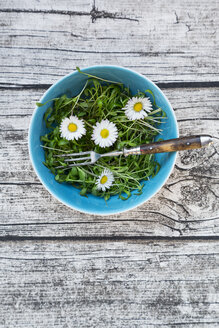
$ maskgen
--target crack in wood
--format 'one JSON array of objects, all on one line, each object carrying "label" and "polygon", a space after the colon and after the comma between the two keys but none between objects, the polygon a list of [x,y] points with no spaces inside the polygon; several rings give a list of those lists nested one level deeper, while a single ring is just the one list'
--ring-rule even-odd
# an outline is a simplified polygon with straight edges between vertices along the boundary
[{"label": "crack in wood", "polygon": [[186,32],[188,32],[192,31],[191,26],[190,24],[186,23],[185,25],[188,29],[188,31]]},{"label": "crack in wood", "polygon": [[103,10],[101,11],[98,10],[95,5],[95,2],[94,2],[92,10],[90,12],[91,18],[93,23],[99,18],[108,18],[115,19],[126,20],[139,22],[139,20],[138,19],[130,18],[123,16],[119,16],[118,13],[110,13]]},{"label": "crack in wood", "polygon": [[206,88],[215,87],[219,87],[219,81],[203,82],[179,82],[175,81],[177,82],[167,82],[155,83],[161,88],[165,88],[163,89],[172,88]]},{"label": "crack in wood", "polygon": [[[42,47],[32,47],[14,46],[10,46],[2,45],[4,46],[0,46],[0,49],[17,49],[21,50],[48,51],[53,51],[58,52],[56,51],[65,52],[75,53],[88,54],[113,54],[117,55],[121,54],[128,55],[128,54],[133,55],[139,55],[140,57],[144,57],[148,56],[153,57],[153,56],[157,57],[160,55],[167,55],[167,52],[163,51],[157,52],[134,51],[110,51],[90,50],[81,50],[72,49],[58,48],[50,47],[52,48]],[[168,55],[183,55],[186,53],[178,51],[173,51],[175,52],[169,52]],[[216,74],[214,73],[208,73],[211,74]],[[219,86],[219,81],[218,84]]]},{"label": "crack in wood", "polygon": [[0,117],[11,118],[26,117],[30,117],[33,115],[31,114],[8,114],[4,115],[0,114]]},{"label": "crack in wood", "polygon": [[41,90],[43,91],[51,87],[51,84],[22,84],[6,83],[0,82],[0,89],[3,90],[10,90],[10,89],[23,91],[24,90],[30,89],[35,90]]},{"label": "crack in wood", "polygon": [[60,10],[48,9],[50,10],[42,9],[25,9],[13,8],[15,9],[8,8],[4,8],[0,10],[0,13],[17,13],[38,14],[46,14],[76,16],[90,16],[93,24],[97,19],[104,18],[114,19],[121,20],[125,20],[139,22],[139,20],[135,18],[126,17],[121,14],[117,13],[113,13],[105,11],[104,10],[100,11],[96,8],[94,4],[90,12],[82,11],[78,11]]},{"label": "crack in wood", "polygon": [[0,11],[0,13],[18,13],[37,14],[55,14],[60,15],[79,16],[90,16],[90,12],[80,11],[59,10],[49,9],[50,10],[42,9],[30,9],[8,8],[2,8]]},{"label": "crack in wood", "polygon": [[[55,222],[47,222],[49,221],[41,222],[32,222],[22,223],[24,222],[16,223],[0,223],[0,227],[28,226],[32,227],[35,226],[45,226],[49,225],[53,226],[60,225],[70,225],[74,226],[76,224],[82,224],[80,225],[89,224],[98,224],[108,222],[134,222],[146,222],[144,223],[152,222],[156,222],[151,220],[146,220],[132,219],[134,220],[126,219],[117,220],[111,219],[104,219],[104,221],[99,220],[97,221],[91,220],[93,221],[79,221],[81,222],[73,221],[69,221],[65,222],[61,221]],[[219,217],[211,217],[213,218],[199,219],[193,220],[179,221],[179,223],[185,223],[183,224],[192,223],[196,223],[212,221],[219,220]]]},{"label": "crack in wood", "polygon": [[173,24],[179,24],[179,18],[175,10],[174,13],[176,18],[176,22]]},{"label": "crack in wood", "polygon": [[0,182],[0,185],[22,185],[27,186],[38,185],[42,185],[42,183],[38,182],[40,183],[36,182]]},{"label": "crack in wood", "polygon": [[219,119],[218,117],[214,117],[208,118],[210,117],[202,118],[201,118],[197,117],[199,118],[195,118],[181,119],[176,120],[179,122],[194,121],[201,121],[205,120],[210,121],[215,121],[219,120]]},{"label": "crack in wood", "polygon": [[176,164],[175,163],[175,168],[180,171],[188,171],[191,169],[189,168],[183,168]]},{"label": "crack in wood", "polygon": [[72,241],[79,242],[77,241],[96,242],[103,242],[109,241],[118,242],[122,241],[133,242],[141,242],[146,241],[144,242],[157,241],[166,241],[177,242],[181,243],[183,241],[191,241],[191,242],[195,241],[199,242],[206,241],[219,241],[219,236],[215,235],[207,236],[209,235],[197,236],[159,236],[161,235],[153,236],[141,236],[137,235],[125,236],[121,235],[111,236],[85,236],[87,237],[81,236],[47,236],[49,235],[41,236],[24,236],[8,234],[9,235],[0,236],[0,241],[6,242],[21,241],[60,241]]},{"label": "crack in wood", "polygon": [[[164,197],[160,197],[161,200],[162,198],[165,202],[168,201],[172,204],[174,204],[180,207],[187,215],[187,216],[191,216],[190,215],[189,211],[185,209],[184,205],[177,202],[171,199]],[[181,221],[181,220],[178,222],[182,223],[186,223],[188,221]],[[178,212],[177,212],[178,214],[180,213]]]},{"label": "crack in wood", "polygon": [[[162,89],[167,89],[196,88],[210,88],[219,87],[219,81],[212,81],[210,82],[182,82],[166,83],[160,82],[162,83],[156,82],[157,86]],[[51,84],[26,84],[12,83],[8,83],[0,82],[0,89],[3,90],[9,90],[11,89],[16,90],[20,90],[20,91],[28,89],[37,90],[41,90],[43,91],[51,87]],[[219,138],[213,137],[217,139]]]},{"label": "crack in wood", "polygon": [[146,210],[139,208],[139,212],[150,213],[157,215],[162,216],[165,218],[166,218],[176,223],[179,223],[179,221],[174,219],[175,218],[172,218],[169,216],[163,213],[156,211],[150,210]]},{"label": "crack in wood", "polygon": [[[174,327],[178,326],[182,327],[181,326],[185,328],[190,328],[188,327],[194,328],[197,324],[197,328],[201,328],[200,324],[201,325],[204,325],[203,328],[207,326],[205,325],[211,325],[213,324],[218,325],[218,321],[209,321],[203,320],[205,321],[199,321],[201,320],[196,321],[192,320],[194,321],[179,322],[175,322],[171,324],[161,323],[163,324],[158,323],[154,324],[155,323],[148,323],[147,321],[147,327],[153,326],[151,327],[154,328],[158,326],[170,328],[176,328]],[[217,328],[217,326],[214,327]],[[213,326],[211,327],[213,328]]]},{"label": "crack in wood", "polygon": [[161,225],[166,227],[173,231],[175,231],[179,232],[179,235],[182,236],[183,234],[181,229],[173,227],[174,226],[170,226],[162,222],[160,222]]},{"label": "crack in wood", "polygon": [[209,186],[207,186],[208,190],[213,194],[216,199],[218,199],[219,197]]},{"label": "crack in wood", "polygon": [[189,178],[185,178],[172,183],[167,184],[168,187],[171,187],[179,183],[183,182],[187,181],[185,182],[190,181],[195,179],[191,177],[187,177]]},{"label": "crack in wood", "polygon": [[196,178],[207,179],[219,180],[219,177],[216,177],[204,175],[200,175],[193,173],[192,176]]},{"label": "crack in wood", "polygon": [[219,220],[219,217],[211,217],[213,218],[200,219],[194,220],[189,220],[185,222],[190,223],[205,222]]}]

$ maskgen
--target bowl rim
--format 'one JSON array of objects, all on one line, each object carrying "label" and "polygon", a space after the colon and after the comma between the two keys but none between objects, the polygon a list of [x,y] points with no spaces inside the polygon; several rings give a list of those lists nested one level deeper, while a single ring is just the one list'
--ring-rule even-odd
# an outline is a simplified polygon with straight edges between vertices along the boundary
[{"label": "bowl rim", "polygon": [[[123,210],[119,211],[105,212],[90,212],[89,210],[83,209],[74,205],[70,204],[54,193],[52,189],[45,184],[39,173],[37,168],[36,168],[31,149],[31,138],[33,122],[37,113],[38,106],[36,106],[33,113],[29,124],[28,135],[28,145],[29,157],[33,168],[38,178],[46,190],[56,199],[63,204],[71,209],[76,210],[82,213],[93,215],[105,216],[116,215],[135,209],[143,204],[149,200],[158,193],[165,184],[168,179],[174,168],[178,152],[174,152],[172,160],[172,164],[169,170],[169,172],[162,184],[155,192],[146,199],[134,206],[133,205],[129,206]],[[83,68],[80,68],[81,71],[86,71],[91,69],[100,68],[118,68],[121,70],[128,71],[137,75],[142,78],[148,80],[154,87],[158,89],[167,103],[172,113],[173,118],[175,122],[176,135],[179,137],[179,129],[176,117],[173,109],[168,99],[161,89],[152,81],[147,77],[142,74],[128,68],[122,66],[116,65],[94,65]],[[67,78],[78,73],[77,70],[66,75],[59,79],[50,86],[43,94],[39,101],[39,102],[50,93],[50,91]]]}]

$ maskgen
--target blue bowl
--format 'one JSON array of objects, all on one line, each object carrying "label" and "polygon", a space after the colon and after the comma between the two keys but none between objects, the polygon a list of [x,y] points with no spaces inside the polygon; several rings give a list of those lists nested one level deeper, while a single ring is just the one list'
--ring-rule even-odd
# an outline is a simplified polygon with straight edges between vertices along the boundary
[{"label": "blue bowl", "polygon": [[[36,108],[33,114],[29,130],[29,151],[31,162],[38,177],[47,190],[60,201],[66,205],[81,212],[98,215],[107,215],[116,214],[130,210],[142,204],[158,192],[167,180],[174,166],[176,157],[176,153],[164,153],[156,155],[156,160],[160,163],[161,167],[159,172],[156,176],[145,183],[142,194],[139,196],[133,194],[129,199],[124,201],[115,196],[111,197],[106,203],[102,198],[89,194],[87,198],[79,195],[79,190],[67,184],[61,184],[55,181],[54,176],[43,164],[44,159],[44,151],[40,144],[40,137],[48,132],[43,119],[43,115],[48,107],[51,106],[51,102],[39,108]],[[162,133],[161,137],[164,139],[169,139],[178,137],[178,128],[176,119],[172,108],[169,102],[163,93],[155,84],[145,77],[131,70],[122,67],[114,66],[95,66],[84,69],[82,71],[113,81],[122,82],[125,86],[129,86],[132,94],[136,94],[138,90],[143,91],[150,89],[154,93],[157,105],[161,107],[166,113],[168,119],[161,125]],[[65,94],[69,97],[74,96],[80,92],[84,85],[87,79],[86,75],[81,74],[76,71],[62,78],[48,89],[40,100],[42,103]]]}]

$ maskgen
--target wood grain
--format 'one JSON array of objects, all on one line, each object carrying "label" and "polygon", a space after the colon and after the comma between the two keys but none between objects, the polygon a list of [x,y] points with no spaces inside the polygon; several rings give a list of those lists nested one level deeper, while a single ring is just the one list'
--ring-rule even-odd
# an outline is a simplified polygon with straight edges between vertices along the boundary
[{"label": "wood grain", "polygon": [[1,22],[0,41],[1,69],[0,82],[2,86],[7,85],[52,84],[59,78],[75,69],[76,65],[83,67],[99,64],[114,64],[131,68],[146,75],[156,82],[169,83],[193,82],[218,83],[217,33],[218,23],[216,16],[216,2],[212,0],[207,3],[203,1],[175,1],[172,7],[165,1],[155,1],[149,6],[139,1],[123,0],[118,3],[118,1],[85,1],[73,3],[67,0],[60,4],[55,1],[51,8],[51,1],[39,3],[38,1],[4,1],[0,5],[0,18]]},{"label": "wood grain", "polygon": [[161,241],[135,242],[126,240],[126,242],[71,242],[59,241],[5,242],[0,249],[0,326],[10,328],[16,323],[16,328],[37,327],[118,327],[135,328],[181,327],[186,328],[195,327],[200,328],[217,327],[219,321],[217,268],[218,246],[214,241],[197,242],[189,241]]}]

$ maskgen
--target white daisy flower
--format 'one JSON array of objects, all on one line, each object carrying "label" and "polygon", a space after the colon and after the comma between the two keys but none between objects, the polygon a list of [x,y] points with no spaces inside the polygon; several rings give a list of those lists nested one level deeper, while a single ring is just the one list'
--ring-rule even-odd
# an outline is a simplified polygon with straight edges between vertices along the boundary
[{"label": "white daisy flower", "polygon": [[111,146],[116,140],[118,135],[118,133],[117,128],[115,124],[107,120],[103,120],[99,123],[96,123],[96,125],[93,130],[92,139],[96,145],[98,145],[103,148]]},{"label": "white daisy flower", "polygon": [[114,179],[113,175],[111,171],[107,169],[104,169],[100,176],[98,178],[96,182],[97,188],[99,190],[106,191],[104,190],[108,189],[112,186]]},{"label": "white daisy flower", "polygon": [[134,97],[129,100],[124,108],[126,116],[127,116],[129,120],[133,120],[142,119],[148,115],[147,113],[151,111],[153,109],[152,106],[150,99],[145,97],[146,98],[142,98]]},{"label": "white daisy flower", "polygon": [[86,132],[86,129],[85,129],[83,120],[78,119],[76,116],[71,116],[68,118],[64,118],[61,123],[60,126],[61,137],[66,139],[69,140],[77,140],[83,136]]}]

